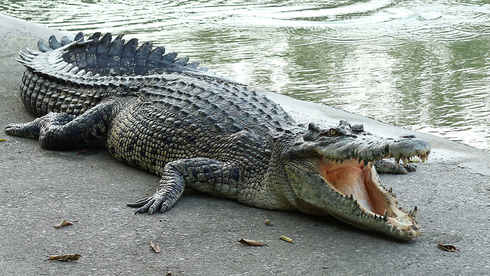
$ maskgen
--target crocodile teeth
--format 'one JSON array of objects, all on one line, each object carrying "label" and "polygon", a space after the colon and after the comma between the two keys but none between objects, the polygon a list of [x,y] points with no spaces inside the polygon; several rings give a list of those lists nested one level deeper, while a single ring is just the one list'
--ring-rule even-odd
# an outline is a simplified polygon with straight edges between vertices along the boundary
[{"label": "crocodile teeth", "polygon": [[395,164],[398,168],[399,164],[400,158],[396,158],[395,160]]},{"label": "crocodile teeth", "polygon": [[383,221],[386,221],[384,222],[388,221],[387,209],[385,209],[383,216]]},{"label": "crocodile teeth", "polygon": [[364,172],[365,171],[369,163],[368,161],[364,161],[363,168]]},{"label": "crocodile teeth", "polygon": [[413,211],[411,211],[411,214],[414,218],[416,215],[417,211],[417,207],[416,205]]}]

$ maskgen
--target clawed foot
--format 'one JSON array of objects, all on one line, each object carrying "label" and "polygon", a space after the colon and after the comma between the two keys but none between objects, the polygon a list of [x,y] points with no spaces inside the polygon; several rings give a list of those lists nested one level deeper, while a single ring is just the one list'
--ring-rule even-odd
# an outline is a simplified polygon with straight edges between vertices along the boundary
[{"label": "clawed foot", "polygon": [[408,172],[412,172],[416,171],[417,166],[414,164],[408,164],[404,166],[401,165],[401,164],[398,166],[401,166],[405,168]]},{"label": "clawed foot", "polygon": [[41,136],[46,135],[49,130],[53,131],[55,129],[63,126],[70,122],[76,118],[76,116],[62,113],[55,113],[51,112],[30,122],[26,123],[15,123],[7,125],[5,129],[5,132],[10,135],[18,136],[28,138],[37,139]]},{"label": "clawed foot", "polygon": [[158,210],[161,214],[162,213],[166,211],[168,207],[166,205],[162,204],[162,199],[157,199],[152,197],[148,197],[144,199],[142,199],[134,203],[127,204],[127,206],[132,207],[138,208],[135,212],[135,214],[139,213],[143,213],[147,212],[150,215],[154,213]]},{"label": "clawed foot", "polygon": [[126,204],[130,207],[139,208],[135,212],[135,214],[139,213],[143,213],[147,212],[150,215],[156,213],[156,212],[163,213],[171,208],[175,203],[177,199],[168,198],[164,195],[156,193],[153,196],[142,199],[134,203]]},{"label": "clawed foot", "polygon": [[179,172],[180,166],[176,165],[175,162],[170,162],[165,165],[164,172],[160,181],[159,187],[156,193],[152,196],[127,205],[126,206],[140,208],[134,213],[144,213],[146,212],[150,215],[158,211],[158,212],[162,213],[168,210],[173,206],[183,193],[185,185],[181,172]]},{"label": "clawed foot", "polygon": [[416,165],[412,164],[403,165],[401,164],[397,164],[394,162],[388,160],[382,159],[384,160],[377,160],[374,164],[375,167],[378,173],[400,174],[406,174],[410,172],[416,171]]},{"label": "clawed foot", "polygon": [[28,138],[37,139],[39,136],[39,129],[38,125],[39,119],[36,119],[35,121],[28,123],[14,123],[10,124],[5,127],[5,132],[10,135],[18,136]]}]

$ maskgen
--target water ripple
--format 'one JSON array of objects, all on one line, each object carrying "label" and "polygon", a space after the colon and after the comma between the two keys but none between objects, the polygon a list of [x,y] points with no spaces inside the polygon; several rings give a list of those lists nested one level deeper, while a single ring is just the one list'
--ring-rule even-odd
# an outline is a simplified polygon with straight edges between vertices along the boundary
[{"label": "water ripple", "polygon": [[439,135],[490,151],[490,5],[483,0],[413,0],[409,1],[391,0],[326,0],[243,1],[205,0],[197,1],[87,0],[83,1],[67,0],[0,1],[0,12],[61,30],[75,32],[82,30],[87,33],[94,31],[122,33],[179,51],[230,78],[305,100],[329,104],[348,111],[396,125]]}]

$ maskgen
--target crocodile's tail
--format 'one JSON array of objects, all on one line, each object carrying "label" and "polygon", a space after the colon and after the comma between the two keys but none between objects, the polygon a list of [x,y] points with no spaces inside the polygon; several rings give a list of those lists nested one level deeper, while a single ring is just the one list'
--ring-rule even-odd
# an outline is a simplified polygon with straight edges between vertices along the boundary
[{"label": "crocodile's tail", "polygon": [[112,34],[108,33],[101,37],[101,33],[95,33],[86,40],[81,32],[72,40],[64,36],[58,41],[54,35],[50,37],[47,44],[41,40],[38,43],[38,50],[31,50],[27,49],[27,53],[21,51],[19,62],[27,68],[24,74],[21,86],[21,98],[27,108],[38,116],[44,115],[51,111],[79,115],[97,104],[105,98],[115,95],[126,94],[134,94],[140,86],[151,81],[157,75],[189,73],[200,75],[215,75],[211,72],[207,72],[207,68],[199,67],[197,62],[190,62],[188,57],[178,58],[175,52],[165,54],[165,47],[153,47],[151,42],[143,43],[138,49],[138,39],[130,39],[127,43],[120,35],[112,40]]}]

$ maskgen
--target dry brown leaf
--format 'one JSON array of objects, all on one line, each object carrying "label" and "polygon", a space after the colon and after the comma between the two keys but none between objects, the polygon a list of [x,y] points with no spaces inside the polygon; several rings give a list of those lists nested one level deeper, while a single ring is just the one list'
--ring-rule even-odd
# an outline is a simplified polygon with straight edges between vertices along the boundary
[{"label": "dry brown leaf", "polygon": [[82,155],[86,153],[86,150],[84,149],[82,150],[81,151],[76,154],[78,155]]},{"label": "dry brown leaf", "polygon": [[63,220],[61,223],[55,226],[52,226],[57,229],[58,229],[65,226],[72,225],[72,223],[66,220]]},{"label": "dry brown leaf", "polygon": [[238,242],[245,245],[254,246],[268,246],[268,245],[254,240],[242,239],[241,239],[236,242]]},{"label": "dry brown leaf", "polygon": [[292,239],[285,236],[280,236],[279,239],[283,240],[290,243],[293,243],[293,240]]},{"label": "dry brown leaf", "polygon": [[69,254],[65,255],[52,255],[46,260],[53,261],[75,261],[81,258],[81,255],[77,254]]},{"label": "dry brown leaf", "polygon": [[151,240],[149,241],[151,246],[155,252],[155,253],[159,253],[161,251],[157,242],[155,245]]},{"label": "dry brown leaf", "polygon": [[440,248],[447,251],[452,252],[456,251],[460,252],[460,250],[458,250],[455,246],[451,245],[446,245],[439,243],[438,246]]}]

